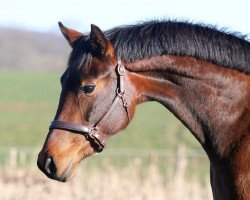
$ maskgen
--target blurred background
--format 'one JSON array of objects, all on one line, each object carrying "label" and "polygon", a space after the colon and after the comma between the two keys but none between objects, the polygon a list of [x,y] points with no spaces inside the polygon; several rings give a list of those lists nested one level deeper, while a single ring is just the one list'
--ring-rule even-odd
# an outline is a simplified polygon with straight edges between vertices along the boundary
[{"label": "blurred background", "polygon": [[0,133],[0,200],[21,199],[56,199],[60,200],[69,199],[104,200],[108,199],[121,200],[125,199],[140,200],[162,199],[189,200],[212,199],[209,180],[209,163],[206,155],[199,144],[192,135],[172,114],[159,104],[151,102],[138,106],[135,118],[126,130],[111,139],[108,144],[108,148],[101,154],[82,161],[75,178],[67,183],[61,183],[48,179],[36,166],[37,155],[46,137],[49,123],[53,118],[56,111],[60,90],[59,79],[66,66],[68,56],[71,50],[59,31],[56,23],[61,20],[65,25],[82,32],[89,32],[91,23],[98,25],[101,29],[106,30],[115,26],[134,23],[151,19],[176,19],[215,25],[233,32],[240,32],[249,38],[250,30],[249,20],[250,16],[250,3],[246,0],[231,1],[225,0],[219,1],[215,0],[205,1],[196,0],[182,1],[159,0],[91,1],[73,0],[67,3],[57,0],[44,0],[39,2],[28,0],[1,0],[0,5]]}]

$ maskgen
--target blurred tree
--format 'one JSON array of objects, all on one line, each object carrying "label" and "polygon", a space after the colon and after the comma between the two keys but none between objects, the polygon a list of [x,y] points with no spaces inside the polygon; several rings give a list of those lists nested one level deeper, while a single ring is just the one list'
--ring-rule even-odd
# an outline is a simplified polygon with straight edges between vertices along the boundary
[{"label": "blurred tree", "polygon": [[0,28],[0,70],[5,70],[32,71],[56,71],[60,70],[65,69],[68,56],[70,49],[67,43],[63,37],[50,33],[42,33],[34,32],[23,30],[16,29]]}]

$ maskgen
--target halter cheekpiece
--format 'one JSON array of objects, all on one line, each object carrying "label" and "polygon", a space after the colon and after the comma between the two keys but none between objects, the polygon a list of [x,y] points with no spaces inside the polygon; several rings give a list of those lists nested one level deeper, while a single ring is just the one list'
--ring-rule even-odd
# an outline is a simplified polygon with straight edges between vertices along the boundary
[{"label": "halter cheekpiece", "polygon": [[118,58],[118,62],[116,68],[117,73],[118,83],[116,90],[116,96],[113,101],[111,105],[104,115],[103,116],[93,127],[89,127],[79,124],[77,124],[69,122],[56,120],[52,121],[49,127],[49,130],[57,129],[66,130],[75,133],[81,134],[85,136],[85,137],[90,143],[93,147],[96,152],[100,152],[104,150],[105,149],[105,145],[104,141],[101,140],[100,135],[98,129],[98,125],[102,122],[106,120],[110,115],[118,102],[118,101],[122,100],[123,104],[123,106],[125,109],[127,115],[128,121],[130,121],[130,117],[128,109],[128,104],[125,97],[124,78],[126,74],[126,70],[124,66],[122,65],[121,60],[122,59]]}]

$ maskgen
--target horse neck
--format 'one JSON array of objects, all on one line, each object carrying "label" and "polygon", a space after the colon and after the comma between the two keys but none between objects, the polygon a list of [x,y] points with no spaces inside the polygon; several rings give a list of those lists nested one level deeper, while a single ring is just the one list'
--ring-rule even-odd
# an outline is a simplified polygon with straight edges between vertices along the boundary
[{"label": "horse neck", "polygon": [[[124,63],[128,70],[132,72],[131,79],[132,83],[136,89],[137,94],[140,102],[149,101],[157,101],[162,104],[172,112],[193,134],[198,140],[207,152],[210,157],[217,155],[222,157],[230,152],[232,146],[245,131],[249,129],[248,125],[244,126],[244,122],[250,118],[249,112],[244,114],[246,103],[246,98],[250,99],[250,95],[248,89],[250,82],[249,76],[243,74],[233,70],[224,68],[207,61],[198,60],[191,57],[171,56],[156,56],[152,58],[142,60],[131,63]],[[243,122],[241,127],[236,125],[240,117]]]}]

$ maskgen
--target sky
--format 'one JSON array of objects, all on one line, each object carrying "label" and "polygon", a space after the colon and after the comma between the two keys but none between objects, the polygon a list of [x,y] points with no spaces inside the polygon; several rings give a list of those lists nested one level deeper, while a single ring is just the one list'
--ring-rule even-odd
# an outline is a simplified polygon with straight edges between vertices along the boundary
[{"label": "sky", "polygon": [[201,22],[207,24],[217,25],[219,27],[225,27],[232,31],[240,32],[246,35],[250,35],[250,0],[240,0],[236,1],[228,0],[211,0],[207,1],[199,0],[122,0],[94,0],[90,1],[80,0],[72,0],[63,2],[62,0],[44,0],[40,1],[30,0],[0,0],[0,26],[22,28],[37,31],[59,33],[57,22],[61,21],[67,26],[82,32],[89,32],[90,28],[90,24],[95,24],[104,30],[123,24],[133,24],[137,22],[153,19],[169,19],[188,20],[194,22]]}]

